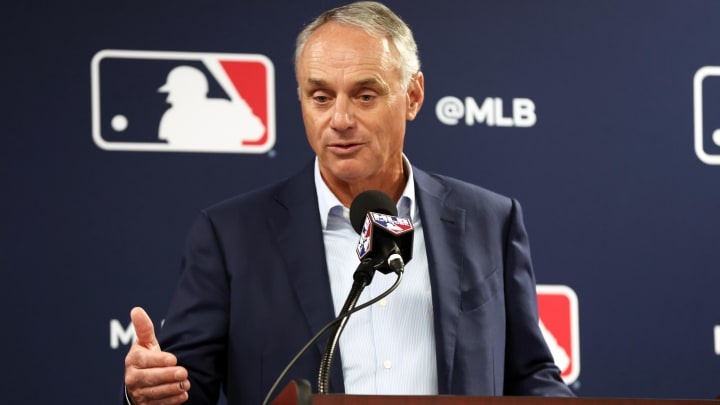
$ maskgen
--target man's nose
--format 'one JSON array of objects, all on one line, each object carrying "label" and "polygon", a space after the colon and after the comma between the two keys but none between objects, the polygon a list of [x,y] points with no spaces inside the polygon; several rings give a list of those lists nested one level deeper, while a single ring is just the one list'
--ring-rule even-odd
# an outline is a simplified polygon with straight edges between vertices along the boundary
[{"label": "man's nose", "polygon": [[354,119],[351,102],[345,97],[338,97],[333,107],[331,123],[330,124],[332,128],[339,131],[343,131],[351,128],[354,124]]}]

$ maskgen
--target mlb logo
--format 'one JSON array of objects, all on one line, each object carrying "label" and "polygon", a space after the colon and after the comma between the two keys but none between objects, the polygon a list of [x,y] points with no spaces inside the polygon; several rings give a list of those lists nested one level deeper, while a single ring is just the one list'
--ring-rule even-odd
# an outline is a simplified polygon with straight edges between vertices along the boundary
[{"label": "mlb logo", "polygon": [[408,218],[398,217],[380,213],[370,212],[367,214],[375,224],[395,235],[399,235],[407,232],[413,230],[412,222]]},{"label": "mlb logo", "polygon": [[356,251],[358,258],[362,261],[363,259],[371,249],[370,245],[372,234],[372,229],[373,229],[371,220],[370,215],[367,215],[365,219]]},{"label": "mlb logo", "polygon": [[92,133],[94,142],[102,149],[129,151],[243,153],[266,153],[275,145],[274,66],[264,55],[245,54],[112,50],[102,50],[93,57],[91,65],[92,115]]},{"label": "mlb logo", "polygon": [[693,91],[694,126],[694,147],[697,157],[703,162],[709,165],[720,165],[720,66],[706,66],[699,69],[694,76]]},{"label": "mlb logo", "polygon": [[577,380],[580,370],[579,331],[578,304],[577,296],[572,288],[562,285],[537,285],[537,290],[540,328],[556,364],[561,371],[561,376],[566,384],[571,384]]}]

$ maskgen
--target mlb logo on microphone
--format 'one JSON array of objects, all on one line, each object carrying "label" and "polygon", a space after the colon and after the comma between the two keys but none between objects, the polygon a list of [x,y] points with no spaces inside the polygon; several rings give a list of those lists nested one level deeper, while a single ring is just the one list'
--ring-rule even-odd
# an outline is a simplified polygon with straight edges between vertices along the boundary
[{"label": "mlb logo on microphone", "polygon": [[376,224],[377,224],[384,229],[396,235],[400,235],[413,229],[412,222],[407,218],[400,217],[383,214],[381,213],[369,212],[368,214],[371,220]]},{"label": "mlb logo on microphone", "polygon": [[105,150],[171,152],[258,153],[268,152],[275,144],[274,66],[264,55],[247,54],[118,50],[102,50],[93,57],[91,65],[92,115],[92,137],[97,146]]},{"label": "mlb logo on microphone", "polygon": [[373,212],[368,212],[365,219],[360,235],[361,235],[356,252],[361,261],[372,249],[371,243],[372,241],[372,235],[374,231],[374,223],[378,228],[393,234],[397,236],[408,232],[414,230],[412,223],[409,218],[400,217]]},{"label": "mlb logo on microphone", "polygon": [[580,370],[578,300],[574,290],[567,286],[561,285],[537,285],[539,317],[539,325],[548,346],[553,356],[555,363],[561,371],[561,376],[566,384],[571,384],[577,380]]},{"label": "mlb logo on microphone", "polygon": [[371,248],[370,244],[372,235],[372,229],[373,229],[371,220],[370,215],[367,215],[365,220],[360,234],[360,238],[356,250],[358,257],[361,261],[367,254]]}]

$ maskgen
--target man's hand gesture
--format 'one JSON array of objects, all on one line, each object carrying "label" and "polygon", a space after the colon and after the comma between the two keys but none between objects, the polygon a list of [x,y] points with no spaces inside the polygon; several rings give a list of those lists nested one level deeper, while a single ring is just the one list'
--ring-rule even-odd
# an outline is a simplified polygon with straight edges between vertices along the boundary
[{"label": "man's hand gesture", "polygon": [[126,391],[131,402],[135,405],[171,405],[183,403],[188,399],[188,391],[190,387],[187,370],[177,365],[177,359],[173,354],[162,351],[155,335],[152,321],[145,311],[139,307],[134,307],[131,312],[131,317],[138,339],[136,343],[131,347],[125,359],[125,379]]}]

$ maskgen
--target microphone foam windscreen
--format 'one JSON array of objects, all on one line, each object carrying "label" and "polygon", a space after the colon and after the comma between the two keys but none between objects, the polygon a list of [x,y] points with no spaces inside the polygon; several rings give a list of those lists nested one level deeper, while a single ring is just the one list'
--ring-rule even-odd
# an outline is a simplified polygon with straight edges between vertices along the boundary
[{"label": "microphone foam windscreen", "polygon": [[377,190],[368,190],[359,194],[353,201],[350,208],[350,215],[351,223],[355,231],[359,234],[362,230],[365,218],[368,212],[382,213],[387,215],[398,216],[397,208],[393,200],[386,194]]}]

